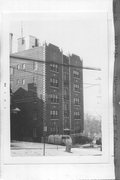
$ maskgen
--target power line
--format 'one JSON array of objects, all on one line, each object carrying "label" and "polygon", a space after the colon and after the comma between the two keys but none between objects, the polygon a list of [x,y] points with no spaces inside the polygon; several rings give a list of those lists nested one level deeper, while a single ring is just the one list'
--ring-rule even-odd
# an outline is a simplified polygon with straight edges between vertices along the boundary
[{"label": "power line", "polygon": [[85,87],[86,89],[92,87],[96,85],[91,85],[87,87]]},{"label": "power line", "polygon": [[101,84],[97,84],[87,83],[82,83],[88,85],[93,85],[97,86]]},{"label": "power line", "polygon": [[[37,73],[33,71],[29,71],[25,69],[19,69],[15,66],[10,66],[10,67],[19,71],[27,72],[33,74],[35,74],[41,76],[45,76],[45,75],[38,73]],[[101,84],[97,84],[87,83],[81,83],[81,84],[94,85],[99,85]]]},{"label": "power line", "polygon": [[16,55],[10,55],[11,58],[17,58],[26,60],[35,61],[39,63],[45,64],[49,64],[53,63],[59,65],[60,66],[71,67],[81,69],[92,70],[101,71],[101,69],[100,68],[92,67],[86,67],[74,65],[66,64],[59,63],[52,61],[47,62],[39,59],[35,59],[34,57],[34,59],[29,57],[30,58]]},{"label": "power line", "polygon": [[[34,72],[28,71],[29,70],[20,69],[16,69],[18,68],[14,66],[10,66],[10,67],[18,70],[19,71],[27,72],[33,74],[41,76],[45,76],[45,75]],[[83,84],[90,85],[90,87],[93,86],[99,86],[101,84],[97,84],[87,83],[80,83],[79,81],[79,84],[81,84],[85,85]],[[27,77],[27,76],[26,75],[26,77]],[[89,87],[89,86],[88,85],[88,87]],[[87,88],[87,87],[86,86],[86,88]]]},{"label": "power line", "polygon": [[85,89],[90,88],[94,86],[99,86],[101,84],[91,84],[88,86],[84,88],[87,88]]},{"label": "power line", "polygon": [[45,75],[38,73],[29,71],[25,69],[26,70],[22,69],[18,69],[18,68],[14,66],[10,66],[10,67],[19,71],[27,72],[30,73],[35,74],[41,76],[45,76]]}]

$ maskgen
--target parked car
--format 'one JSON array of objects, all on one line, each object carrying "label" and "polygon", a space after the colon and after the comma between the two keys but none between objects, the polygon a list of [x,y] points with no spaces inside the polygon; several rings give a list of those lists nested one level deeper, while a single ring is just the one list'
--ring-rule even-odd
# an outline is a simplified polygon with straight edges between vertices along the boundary
[{"label": "parked car", "polygon": [[66,140],[69,139],[72,141],[71,137],[68,135],[49,135],[48,138],[48,143],[52,144],[65,145],[66,145]]}]

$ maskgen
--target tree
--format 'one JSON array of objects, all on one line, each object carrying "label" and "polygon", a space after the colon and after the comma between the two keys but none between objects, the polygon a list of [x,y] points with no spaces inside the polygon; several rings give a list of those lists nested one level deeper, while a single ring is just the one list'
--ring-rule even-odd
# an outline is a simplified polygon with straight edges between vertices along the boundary
[{"label": "tree", "polygon": [[85,114],[84,123],[84,131],[86,135],[92,137],[92,139],[95,135],[96,133],[97,136],[101,136],[101,116],[94,116],[89,114]]}]

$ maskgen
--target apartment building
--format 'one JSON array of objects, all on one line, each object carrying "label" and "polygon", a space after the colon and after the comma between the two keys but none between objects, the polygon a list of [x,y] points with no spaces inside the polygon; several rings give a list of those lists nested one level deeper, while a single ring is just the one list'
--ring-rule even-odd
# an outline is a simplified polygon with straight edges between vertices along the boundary
[{"label": "apartment building", "polygon": [[[62,50],[58,47],[52,44],[45,44],[41,45],[35,41],[33,36],[30,36],[28,42],[33,44],[28,46],[28,49],[25,49],[25,40],[19,39],[18,42],[18,52],[16,53],[10,54],[10,77],[11,89],[14,95],[13,97],[14,101],[14,107],[21,109],[18,113],[12,115],[12,130],[13,134],[17,126],[18,130],[15,131],[19,134],[17,135],[12,135],[15,137],[30,139],[39,139],[43,134],[43,130],[46,126],[46,135],[55,134],[63,134],[65,129],[70,129],[70,133],[81,133],[83,130],[84,115],[83,100],[83,75],[82,62],[79,56],[73,54],[68,56],[64,55]],[[18,126],[14,125],[15,118],[18,119]]]}]

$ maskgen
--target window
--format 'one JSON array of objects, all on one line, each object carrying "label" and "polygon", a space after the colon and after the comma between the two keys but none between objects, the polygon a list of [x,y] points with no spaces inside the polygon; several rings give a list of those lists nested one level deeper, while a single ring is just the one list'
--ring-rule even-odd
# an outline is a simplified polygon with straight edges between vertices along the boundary
[{"label": "window", "polygon": [[25,85],[25,79],[23,79],[22,82],[23,85]]},{"label": "window", "polygon": [[80,127],[80,121],[76,121],[74,125],[74,129],[76,133],[79,133],[81,128]]},{"label": "window", "polygon": [[33,120],[36,121],[38,119],[38,115],[37,111],[34,111],[33,114]]},{"label": "window", "polygon": [[70,129],[70,123],[69,119],[64,119],[64,129]]},{"label": "window", "polygon": [[53,111],[53,116],[57,115],[56,114],[56,111]]},{"label": "window", "polygon": [[35,39],[35,47],[39,46],[39,42],[38,39]]},{"label": "window", "polygon": [[80,112],[79,111],[75,111],[74,114],[74,119],[80,119]]},{"label": "window", "polygon": [[55,115],[58,116],[58,111],[55,111]]},{"label": "window", "polygon": [[64,99],[69,100],[69,93],[68,88],[64,88]]},{"label": "window", "polygon": [[64,85],[69,85],[69,73],[68,72],[64,72]]},{"label": "window", "polygon": [[22,40],[22,46],[25,42],[25,41],[23,37]]},{"label": "window", "polygon": [[76,105],[80,105],[80,98],[74,98],[74,104]]},{"label": "window", "polygon": [[33,64],[33,69],[36,70],[38,69],[38,64],[39,63],[35,62]]},{"label": "window", "polygon": [[56,72],[58,72],[58,64],[52,63],[50,65],[50,70]]},{"label": "window", "polygon": [[20,68],[20,64],[18,64],[17,67],[18,71]]},{"label": "window", "polygon": [[51,133],[55,134],[59,132],[59,129],[57,124],[54,120],[53,123],[52,121],[50,125],[51,127],[50,129]]},{"label": "window", "polygon": [[50,84],[51,86],[58,87],[58,79],[56,78],[50,78]]},{"label": "window", "polygon": [[41,93],[40,95],[40,99],[43,99],[43,95]]},{"label": "window", "polygon": [[51,102],[54,103],[59,103],[59,96],[55,94],[51,94],[50,97]]},{"label": "window", "polygon": [[33,77],[33,83],[37,83],[37,77]]},{"label": "window", "polygon": [[50,114],[51,119],[58,119],[58,110],[52,110],[51,109]]},{"label": "window", "polygon": [[20,82],[20,80],[18,78],[16,84],[19,84]]},{"label": "window", "polygon": [[25,69],[25,64],[22,64],[22,69]]},{"label": "window", "polygon": [[74,91],[78,91],[79,93],[80,89],[80,85],[78,84],[74,84]]},{"label": "window", "polygon": [[69,73],[68,72],[64,72],[64,81],[69,81]]},{"label": "window", "polygon": [[64,106],[64,115],[65,117],[69,117],[69,105],[65,103]]},{"label": "window", "polygon": [[33,137],[36,138],[37,136],[37,132],[36,128],[33,128]]},{"label": "window", "polygon": [[14,71],[14,70],[11,66],[10,71],[10,75],[13,75]]},{"label": "window", "polygon": [[68,111],[69,109],[69,105],[65,103],[64,106],[64,110]]},{"label": "window", "polygon": [[80,78],[80,72],[76,70],[73,71],[73,76],[76,78]]},{"label": "window", "polygon": [[65,117],[69,117],[69,109],[68,111],[64,111],[64,115]]}]

